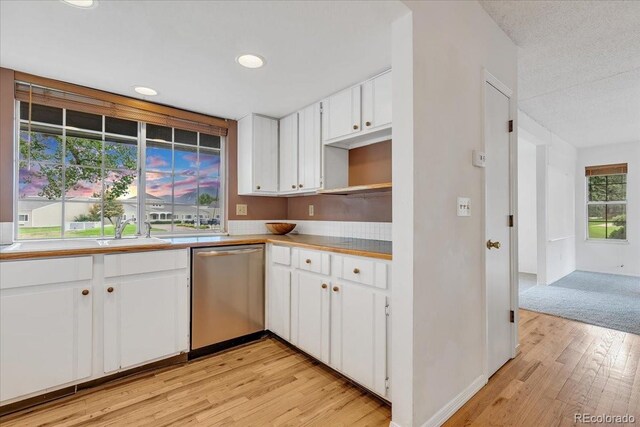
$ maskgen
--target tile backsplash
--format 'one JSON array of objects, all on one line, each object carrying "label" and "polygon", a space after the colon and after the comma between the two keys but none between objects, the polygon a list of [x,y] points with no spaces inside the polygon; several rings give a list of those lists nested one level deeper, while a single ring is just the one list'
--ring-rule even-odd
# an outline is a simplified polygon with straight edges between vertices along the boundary
[{"label": "tile backsplash", "polygon": [[[312,235],[316,235],[367,239],[391,241],[391,237],[392,224],[389,222],[363,222],[341,221],[317,221],[295,220],[290,222],[297,224],[293,233]],[[228,234],[233,235],[263,234],[268,232],[264,224],[267,222],[287,222],[280,220],[230,220],[228,223]]]}]

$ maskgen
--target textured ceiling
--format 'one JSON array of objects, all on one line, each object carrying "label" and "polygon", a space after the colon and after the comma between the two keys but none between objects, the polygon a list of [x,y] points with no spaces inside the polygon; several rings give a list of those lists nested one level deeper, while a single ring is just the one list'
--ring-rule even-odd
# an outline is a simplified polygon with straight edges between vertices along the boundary
[{"label": "textured ceiling", "polygon": [[640,1],[481,1],[482,6],[519,47],[518,71],[519,75],[518,97],[520,109],[563,139],[577,147],[640,141]]},{"label": "textured ceiling", "polygon": [[[71,7],[58,0],[39,1],[0,1],[0,65],[18,70],[136,97],[132,89],[134,85],[150,86],[160,93],[153,101],[228,118],[238,118],[252,112],[280,117],[307,105],[335,91],[362,80],[389,67],[391,63],[391,22],[406,12],[406,7],[398,1],[361,2],[357,1],[201,1],[197,0],[169,1],[121,1],[99,0],[97,8],[86,10]],[[242,53],[256,53],[266,57],[266,67],[256,70],[241,68],[234,59]]]}]

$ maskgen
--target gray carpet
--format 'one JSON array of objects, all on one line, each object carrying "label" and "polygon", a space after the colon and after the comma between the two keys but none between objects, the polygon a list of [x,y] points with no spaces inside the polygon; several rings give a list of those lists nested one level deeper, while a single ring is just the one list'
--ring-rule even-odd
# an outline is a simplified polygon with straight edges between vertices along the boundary
[{"label": "gray carpet", "polygon": [[539,285],[522,290],[519,295],[520,308],[554,315],[595,325],[640,335],[640,277],[636,277],[576,271],[550,285]]}]

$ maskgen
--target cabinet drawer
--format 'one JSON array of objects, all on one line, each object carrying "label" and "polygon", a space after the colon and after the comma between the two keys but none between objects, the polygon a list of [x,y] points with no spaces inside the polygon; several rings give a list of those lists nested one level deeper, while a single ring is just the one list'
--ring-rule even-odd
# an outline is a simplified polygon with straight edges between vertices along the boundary
[{"label": "cabinet drawer", "polygon": [[111,277],[150,273],[180,269],[184,269],[188,267],[188,256],[186,248],[179,250],[164,250],[125,254],[105,255],[104,260],[104,273],[105,277]]},{"label": "cabinet drawer", "polygon": [[326,275],[330,275],[330,255],[327,253],[301,249],[298,250],[297,265],[298,269]]},{"label": "cabinet drawer", "polygon": [[284,265],[291,265],[291,248],[283,246],[272,246],[271,251],[271,262],[274,263]]},{"label": "cabinet drawer", "polygon": [[0,263],[0,288],[5,289],[29,286],[91,280],[93,273],[93,260],[91,256],[84,257],[56,258],[37,260],[11,261],[7,261]]},{"label": "cabinet drawer", "polygon": [[383,289],[387,289],[387,264],[360,257],[336,257],[336,263],[337,273],[340,278],[354,282],[377,287]]}]

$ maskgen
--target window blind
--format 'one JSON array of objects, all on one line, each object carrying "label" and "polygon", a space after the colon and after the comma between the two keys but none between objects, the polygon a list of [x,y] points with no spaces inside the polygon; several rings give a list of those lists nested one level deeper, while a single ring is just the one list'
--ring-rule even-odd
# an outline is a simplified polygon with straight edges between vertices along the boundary
[{"label": "window blind", "polygon": [[15,92],[15,98],[20,101],[102,115],[122,119],[131,120],[204,133],[217,136],[227,136],[228,124],[226,120],[214,117],[114,94],[71,84],[43,78],[22,73],[16,73]]},{"label": "window blind", "polygon": [[627,163],[621,163],[619,164],[601,165],[593,166],[589,166],[585,168],[585,176],[598,176],[602,175],[627,174]]}]

